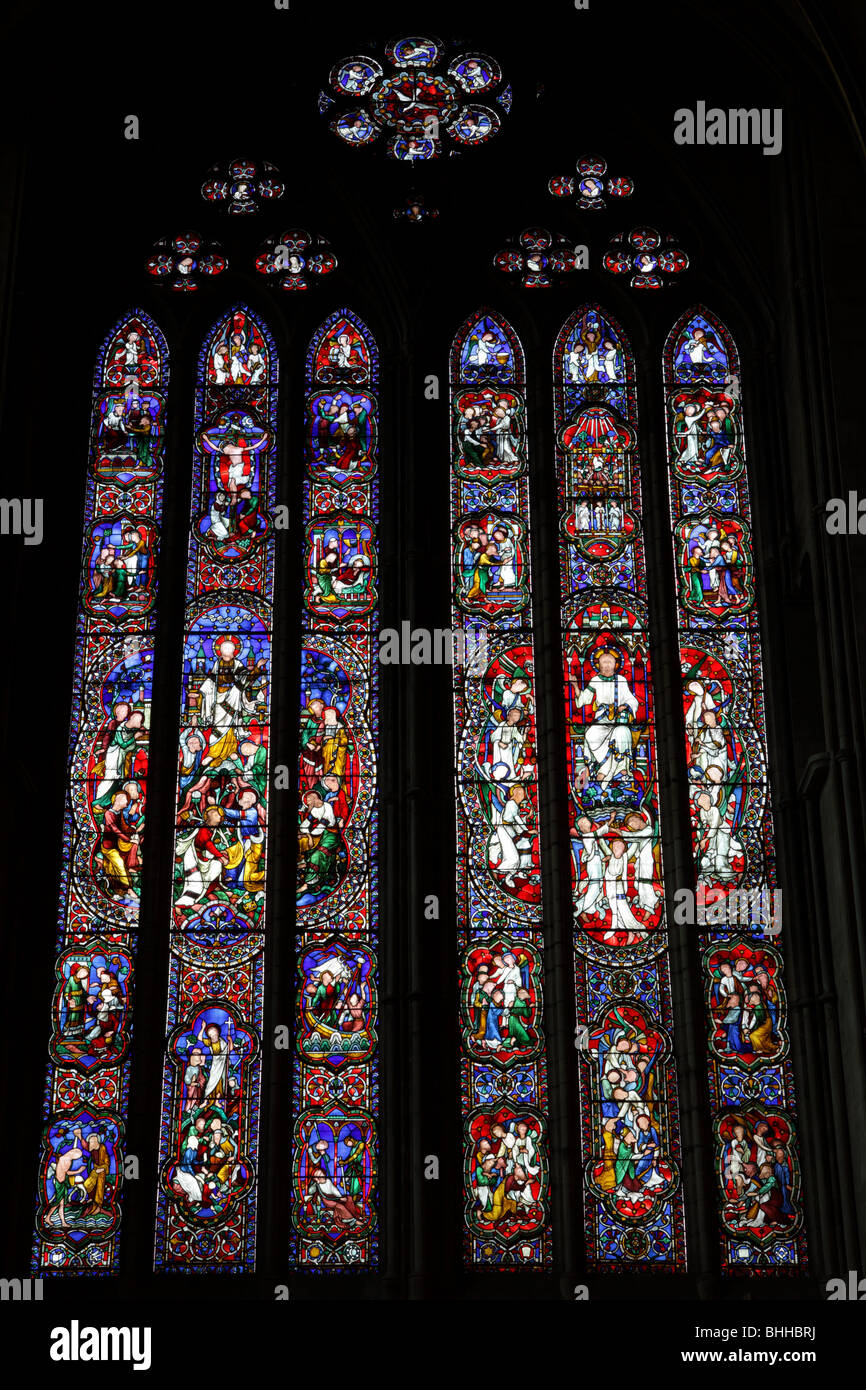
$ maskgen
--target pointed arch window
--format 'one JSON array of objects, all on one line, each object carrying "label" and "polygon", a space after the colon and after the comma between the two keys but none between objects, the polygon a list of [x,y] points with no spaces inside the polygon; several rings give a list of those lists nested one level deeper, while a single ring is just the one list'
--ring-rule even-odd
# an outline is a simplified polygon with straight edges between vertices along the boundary
[{"label": "pointed arch window", "polygon": [[543,953],[536,689],[531,602],[530,526],[523,348],[510,325],[497,314],[480,311],[463,323],[451,347],[451,504],[453,576],[455,763],[457,790],[457,900],[462,1041],[461,1097],[464,1126],[464,1251],[468,1266],[548,1266],[552,1260],[548,1152],[547,1077],[543,1027]]},{"label": "pointed arch window", "polygon": [[764,703],[761,623],[755,585],[755,559],[739,358],[731,335],[718,317],[701,307],[682,315],[671,331],[663,351],[670,509],[677,590],[682,708],[697,889],[697,910],[709,1045],[708,1072],[714,1138],[722,1265],[727,1272],[760,1272],[802,1267],[806,1255],[792,1075],[780,938],[782,918],[778,892]]},{"label": "pointed arch window", "polygon": [[238,306],[210,330],[198,360],[193,475],[181,700],[175,850],[169,932],[170,960],[155,1254],[156,1269],[248,1271],[254,1268],[267,862],[270,712],[278,364],[274,342],[267,328],[245,306]]},{"label": "pointed arch window", "polygon": [[64,820],[56,985],[43,1112],[44,1128],[32,1262],[35,1272],[111,1274],[118,1273],[124,1125],[127,1116],[134,971],[138,942],[142,866],[147,852],[146,820],[148,747],[153,679],[168,358],[164,337],[149,316],[137,310],[114,326],[99,350],[95,371],[75,649],[68,786]]},{"label": "pointed arch window", "polygon": [[555,415],[560,552],[562,647],[570,832],[587,1258],[590,1269],[674,1271],[686,1266],[675,1068],[671,1040],[672,1010],[665,924],[651,647],[647,600],[634,354],[619,325],[595,304],[576,309],[559,332],[554,355]]},{"label": "pointed arch window", "polygon": [[377,951],[378,938],[377,789],[378,709],[378,351],[368,327],[349,309],[333,313],[313,336],[306,360],[306,467],[304,480],[305,580],[300,705],[300,787],[296,955],[297,973],[293,1102],[294,1135],[291,1260],[300,1267],[374,1268],[378,1261],[377,1175],[378,1157]]}]

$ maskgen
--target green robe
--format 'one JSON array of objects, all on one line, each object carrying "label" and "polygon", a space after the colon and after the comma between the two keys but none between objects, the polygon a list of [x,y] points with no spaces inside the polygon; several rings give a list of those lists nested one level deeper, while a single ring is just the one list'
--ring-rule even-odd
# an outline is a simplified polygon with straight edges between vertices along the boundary
[{"label": "green robe", "polygon": [[80,1031],[83,1025],[88,989],[73,975],[67,982],[64,989],[64,997],[67,1008],[67,1016],[63,1032],[72,1033]]},{"label": "green robe", "polygon": [[531,1045],[531,1038],[522,1020],[528,1018],[530,1011],[529,1002],[516,998],[511,1007],[508,1025],[508,1035],[518,1047],[527,1047]]},{"label": "green robe", "polygon": [[363,1157],[366,1146],[362,1140],[352,1141],[352,1147],[343,1165],[344,1181],[347,1194],[357,1200],[363,1195]]}]

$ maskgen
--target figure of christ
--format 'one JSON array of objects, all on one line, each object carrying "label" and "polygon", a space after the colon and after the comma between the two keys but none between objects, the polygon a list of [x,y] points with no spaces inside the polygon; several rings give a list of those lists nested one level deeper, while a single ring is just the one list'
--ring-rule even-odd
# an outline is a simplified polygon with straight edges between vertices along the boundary
[{"label": "figure of christ", "polygon": [[720,543],[721,561],[718,600],[733,605],[741,604],[746,597],[738,572],[742,562],[738,543],[732,534]]},{"label": "figure of christ", "polygon": [[501,588],[516,588],[517,580],[514,564],[516,553],[516,548],[509,531],[504,525],[494,528],[492,538],[498,548],[498,561],[499,567],[497,576],[494,582],[494,587]]},{"label": "figure of christ", "polygon": [[501,398],[492,411],[491,422],[496,457],[506,464],[517,464],[521,461],[516,450],[518,441],[513,425],[513,418],[508,402]]},{"label": "figure of christ", "polygon": [[267,667],[264,659],[260,659],[251,670],[238,658],[239,642],[234,638],[225,638],[219,642],[215,661],[200,687],[201,703],[200,717],[202,725],[212,729],[209,758],[215,762],[234,753],[238,743],[235,730],[256,713],[256,701],[247,694],[257,675]]},{"label": "figure of christ", "polygon": [[[575,702],[577,710],[589,706],[593,714],[593,723],[586,729],[584,745],[595,779],[601,787],[606,787],[618,777],[631,777],[632,737],[628,723],[637,715],[639,704],[626,679],[617,674],[618,655],[613,650],[602,650],[597,657],[599,674],[592,677],[585,688],[580,689]],[[568,679],[577,691],[580,679],[571,675]]]},{"label": "figure of christ", "polygon": [[347,1196],[353,1200],[360,1214],[363,1213],[364,1165],[364,1156],[367,1151],[367,1145],[358,1133],[350,1133],[345,1139],[347,1151],[343,1161],[343,1182]]},{"label": "figure of christ", "polygon": [[502,1026],[504,1010],[504,997],[502,991],[496,987],[493,981],[489,980],[485,987],[485,992],[488,996],[486,1032],[481,1045],[492,1051],[497,1051],[503,1043],[503,1031]]},{"label": "figure of christ", "polygon": [[699,407],[694,403],[687,403],[684,407],[682,415],[678,417],[676,427],[676,435],[683,440],[683,447],[679,461],[679,466],[689,466],[698,462],[700,454],[700,437],[699,426],[701,420],[707,412],[707,406]]},{"label": "figure of christ", "polygon": [[200,1044],[204,1044],[210,1049],[209,1067],[202,1099],[202,1105],[224,1104],[228,1096],[228,1070],[230,1055],[233,1049],[232,1039],[230,1034],[223,1038],[221,1024],[213,1022],[207,1024],[203,1022],[197,1036]]},{"label": "figure of christ", "polygon": [[240,489],[248,485],[252,474],[252,463],[248,448],[231,440],[223,443],[217,460],[216,469],[218,476],[218,483],[227,494],[232,501],[236,498]]},{"label": "figure of christ", "polygon": [[352,403],[350,412],[347,406],[343,405],[335,419],[334,437],[343,447],[335,467],[344,472],[350,472],[356,463],[367,457],[367,440],[369,412],[359,400]]},{"label": "figure of christ", "polygon": [[790,1219],[785,1210],[785,1195],[775,1171],[775,1165],[773,1161],[761,1163],[758,1170],[758,1186],[754,1196],[762,1220],[754,1219],[752,1211],[749,1212],[750,1224],[757,1226],[763,1224],[784,1227],[790,1224]]}]

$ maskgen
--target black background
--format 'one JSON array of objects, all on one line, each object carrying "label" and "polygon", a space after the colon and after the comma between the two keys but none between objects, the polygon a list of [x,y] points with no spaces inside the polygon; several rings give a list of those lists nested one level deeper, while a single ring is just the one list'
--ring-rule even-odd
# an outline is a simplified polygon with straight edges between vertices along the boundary
[{"label": "black background", "polygon": [[[239,299],[265,315],[281,346],[282,499],[296,520],[281,540],[278,603],[286,690],[294,689],[300,542],[300,433],[303,352],[318,323],[345,302],[369,323],[381,350],[381,623],[448,627],[447,352],[462,320],[485,302],[507,315],[528,356],[539,662],[553,672],[557,594],[547,372],[556,332],[576,304],[597,299],[624,324],[643,373],[640,398],[651,606],[660,652],[656,699],[663,699],[672,644],[659,371],[661,348],[673,319],[699,299],[724,317],[742,354],[767,655],[773,776],[782,809],[838,732],[814,694],[830,640],[834,673],[849,686],[850,729],[841,739],[856,772],[862,758],[863,539],[839,539],[824,592],[837,606],[835,635],[823,632],[814,567],[826,498],[864,484],[861,422],[864,184],[862,79],[866,22],[855,4],[611,4],[451,5],[369,8],[292,0],[286,12],[267,3],[169,4],[6,10],[3,232],[12,249],[4,283],[1,435],[3,495],[45,498],[43,545],[1,537],[5,679],[0,684],[5,1101],[3,1270],[24,1275],[28,1262],[53,964],[84,476],[95,352],[114,322],[137,305],[155,317],[172,349],[154,728],[162,719],[164,749],[153,743],[149,800],[171,803],[196,358],[205,331]],[[172,825],[151,828],[148,903],[141,922],[128,1148],[141,1157],[142,1179],[125,1187],[121,1278],[87,1285],[91,1321],[101,1300],[271,1298],[274,1282],[289,1282],[294,1299],[569,1299],[582,1271],[578,1173],[553,1192],[558,1261],[553,1275],[462,1273],[452,882],[453,806],[449,671],[383,668],[381,722],[391,741],[382,770],[382,1142],[383,1266],[376,1277],[286,1276],[288,1064],[266,1061],[264,1116],[259,1274],[243,1280],[154,1279],[150,1274]],[[341,145],[315,107],[335,61],[412,31],[492,52],[514,88],[513,112],[490,145],[417,169]],[[804,1158],[810,1221],[821,1229],[809,1279],[731,1284],[715,1277],[708,1181],[691,1196],[692,1272],[687,1279],[588,1280],[593,1299],[705,1299],[704,1310],[741,1297],[782,1298],[791,1317],[792,1298],[823,1299],[824,1282],[863,1256],[864,1159],[832,1172],[817,1112]],[[598,269],[609,234],[644,222],[677,236],[693,267],[676,287],[643,298]],[[675,146],[673,111],[696,104],[784,108],[784,151],[774,159],[753,148]],[[590,247],[591,267],[551,291],[527,292],[492,269],[492,256],[527,225],[544,225]],[[340,268],[302,297],[274,294],[251,269],[262,237],[298,225],[329,238]],[[154,240],[192,228],[221,241],[231,270],[192,297],[163,292],[143,271]],[[288,186],[282,202],[254,218],[230,218],[199,196],[208,167],[240,156],[274,161]],[[547,179],[595,151],[638,186],[625,208],[584,215],[547,193]],[[274,864],[266,1028],[291,1017],[291,884]],[[553,921],[551,986],[563,1134],[575,1141],[567,946]],[[567,903],[567,860],[555,829],[563,791],[552,762],[546,897],[554,913]],[[804,1030],[795,1052],[806,1098],[821,1091],[821,1034]],[[686,1013],[681,1082],[699,1108],[702,1039]],[[292,762],[296,713],[287,697],[274,708],[274,762]],[[414,227],[392,217],[412,186],[441,211],[437,221]],[[795,937],[788,953],[789,980],[808,998],[814,960]],[[662,795],[679,778],[678,745],[661,731]],[[863,1092],[848,1088],[850,1153],[862,1126]],[[853,980],[848,1018],[863,1044],[861,981]],[[667,832],[683,847],[685,811],[673,792]],[[862,810],[850,803],[835,812],[862,846]],[[422,1157],[440,1154],[441,1182],[421,1182]],[[796,835],[781,828],[782,871],[796,856]],[[424,924],[420,904],[439,893],[443,918]],[[684,1116],[688,1139],[705,1143],[701,1118]],[[441,400],[424,401],[424,379],[439,374]],[[53,1281],[46,1297],[70,1301],[69,1281]],[[140,139],[124,139],[124,117],[139,116]],[[852,959],[859,959],[862,918],[852,919]],[[821,476],[808,462],[821,449],[832,461]],[[820,380],[821,395],[805,400],[806,378]]]}]

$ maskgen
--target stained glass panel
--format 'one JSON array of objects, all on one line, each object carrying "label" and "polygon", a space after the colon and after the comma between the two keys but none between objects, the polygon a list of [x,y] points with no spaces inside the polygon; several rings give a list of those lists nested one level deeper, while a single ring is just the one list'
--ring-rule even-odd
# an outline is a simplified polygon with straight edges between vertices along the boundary
[{"label": "stained glass panel", "polygon": [[709,1046],[709,1080],[713,1120],[723,1268],[728,1272],[763,1273],[802,1268],[806,1258],[793,1077],[789,1055],[781,947],[782,905],[778,896],[763,692],[763,669],[739,362],[732,336],[717,318],[700,308],[682,316],[669,335],[664,356],[671,521],[679,606],[679,648],[690,807],[697,886],[696,921],[700,941]]},{"label": "stained glass panel", "polygon": [[684,1269],[685,1249],[675,1070],[671,1047],[671,999],[665,928],[651,650],[647,602],[634,358],[619,325],[594,305],[573,312],[558,337],[554,359],[556,452],[560,530],[561,620],[573,894],[576,987],[587,1252],[589,1268],[663,1272]]},{"label": "stained glass panel", "polygon": [[463,323],[451,351],[452,509],[454,696],[457,800],[457,908],[462,1039],[461,1086],[464,1133],[464,1258],[469,1266],[548,1266],[552,1260],[546,1065],[543,1028],[543,952],[536,691],[531,604],[530,528],[523,349],[509,324],[495,314],[480,312]]},{"label": "stained glass panel", "polygon": [[378,500],[378,354],[370,332],[356,315],[345,309],[332,314],[315,335],[307,355],[304,504],[305,536],[303,646],[301,664],[297,878],[298,929],[293,1106],[292,1224],[291,1259],[297,1265],[333,1268],[374,1268],[378,1260],[377,1176],[378,1153],[377,962],[377,830],[378,634],[377,610]]},{"label": "stained glass panel", "polygon": [[168,359],[164,338],[148,316],[137,311],[114,327],[101,347],[95,372],[78,612],[58,928],[59,932],[49,1065],[43,1106],[44,1126],[33,1262],[35,1272],[117,1274],[124,1131],[128,1097],[134,963],[137,950],[142,869],[146,853],[147,766],[152,691]]},{"label": "stained glass panel", "polygon": [[179,742],[175,852],[169,937],[170,961],[155,1258],[156,1269],[249,1271],[254,1267],[266,874],[278,362],[270,333],[244,307],[237,307],[208,336],[199,359]]}]

